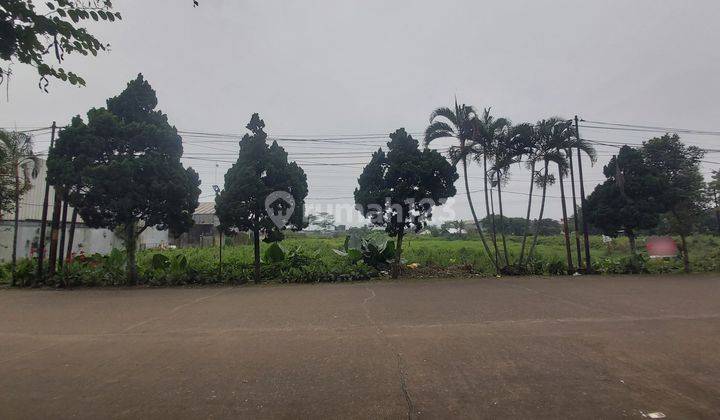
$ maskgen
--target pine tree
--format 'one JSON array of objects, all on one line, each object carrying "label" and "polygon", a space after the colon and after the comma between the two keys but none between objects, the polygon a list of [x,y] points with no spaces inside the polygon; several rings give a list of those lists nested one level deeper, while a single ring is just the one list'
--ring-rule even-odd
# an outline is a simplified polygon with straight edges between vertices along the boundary
[{"label": "pine tree", "polygon": [[[245,135],[239,143],[240,149],[237,161],[226,173],[224,188],[216,199],[216,213],[220,221],[221,229],[227,231],[234,230],[252,232],[254,241],[254,279],[257,284],[261,280],[260,263],[260,236],[265,235],[265,242],[277,242],[283,239],[282,230],[288,227],[297,231],[305,227],[303,216],[304,201],[308,193],[307,178],[303,170],[294,162],[288,162],[288,156],[284,149],[274,141],[271,145],[267,145],[267,135],[264,130],[265,122],[255,113],[246,127],[252,133]],[[287,218],[270,216],[275,215],[287,214]],[[268,201],[277,196],[276,200]],[[276,193],[285,193],[280,196]]]}]

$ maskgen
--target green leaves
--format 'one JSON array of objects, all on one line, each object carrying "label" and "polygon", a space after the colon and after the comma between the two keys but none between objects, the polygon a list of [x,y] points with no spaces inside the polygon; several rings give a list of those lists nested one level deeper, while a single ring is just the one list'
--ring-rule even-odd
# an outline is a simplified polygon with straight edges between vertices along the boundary
[{"label": "green leaves", "polygon": [[81,26],[83,20],[106,21],[113,22],[121,19],[121,13],[112,11],[112,3],[107,1],[99,2],[101,10],[92,10],[81,2],[72,2],[65,0],[51,0],[44,3],[47,9],[37,10],[30,0],[15,0],[11,1],[3,1],[0,10],[0,21],[8,23],[2,29],[3,41],[0,46],[0,59],[18,62],[36,67],[40,78],[39,88],[47,92],[51,77],[78,86],[85,86],[85,81],[80,76],[60,68],[53,68],[51,64],[53,59],[58,63],[62,63],[67,55],[75,53],[96,56],[98,51],[106,50],[106,45]]},{"label": "green leaves", "polygon": [[[107,107],[88,111],[87,124],[79,117],[74,118],[71,125],[62,129],[48,159],[48,178],[51,184],[71,191],[71,204],[77,208],[86,224],[92,227],[113,229],[130,226],[134,227],[134,237],[150,226],[169,230],[176,236],[188,230],[193,224],[192,215],[198,203],[200,181],[196,172],[190,168],[185,169],[180,161],[182,153],[182,143],[176,129],[169,125],[166,115],[156,109],[157,98],[150,84],[139,74],[121,94],[107,100]],[[82,83],[82,79],[70,73],[63,73],[69,82]],[[133,238],[126,236],[126,247]]]},{"label": "green leaves", "polygon": [[281,262],[285,259],[285,252],[276,241],[267,248],[264,254],[263,261],[269,264]]}]

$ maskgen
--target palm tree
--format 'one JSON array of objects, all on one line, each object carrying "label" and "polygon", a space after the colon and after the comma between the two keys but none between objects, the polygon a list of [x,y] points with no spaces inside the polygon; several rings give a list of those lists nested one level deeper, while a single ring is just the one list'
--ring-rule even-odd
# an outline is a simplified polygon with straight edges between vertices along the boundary
[{"label": "palm tree", "polygon": [[[563,176],[566,176],[568,167],[572,170],[573,166],[572,150],[576,148],[590,157],[591,163],[596,162],[596,152],[593,146],[586,141],[578,138],[571,119],[555,124],[552,136],[552,142],[556,145],[558,152],[564,154],[567,162],[563,166],[558,165],[563,216],[563,224],[566,246],[566,250],[569,272],[573,271],[572,262],[572,256],[568,224],[567,219],[566,200],[563,180]],[[574,211],[576,238],[576,244],[578,252],[578,268],[580,268],[581,255],[577,224],[578,223],[575,209]],[[570,171],[573,184],[573,200],[574,198],[574,184],[572,174]]]},{"label": "palm tree", "polygon": [[572,155],[567,155],[567,146],[572,136],[571,121],[557,122],[551,130],[551,143],[556,146],[558,157],[565,160],[564,164],[558,163],[558,172],[561,200],[562,217],[564,241],[565,243],[568,274],[572,274],[574,270],[567,217],[566,196],[565,197],[564,178],[568,174],[569,164],[572,159]]},{"label": "palm tree", "polygon": [[500,233],[503,244],[503,251],[506,265],[505,269],[511,266],[505,234],[505,219],[503,210],[502,191],[502,186],[507,183],[510,166],[515,163],[518,163],[524,153],[524,139],[516,135],[515,131],[507,124],[494,142],[494,149],[492,152],[493,159],[491,167],[489,168],[491,187],[497,187],[498,200],[498,204],[500,215]]},{"label": "palm tree", "polygon": [[431,124],[426,128],[424,142],[427,147],[435,139],[446,138],[456,138],[459,144],[450,148],[449,153],[451,160],[454,165],[462,162],[463,176],[466,193],[473,220],[484,248],[495,269],[499,270],[497,260],[491,254],[484,234],[481,227],[472,201],[467,174],[467,158],[472,151],[473,133],[474,125],[473,121],[476,117],[476,113],[472,106],[460,105],[455,101],[454,110],[447,107],[441,107],[432,112],[429,119]]},{"label": "palm tree", "polygon": [[536,125],[536,159],[543,162],[543,171],[541,175],[536,176],[534,180],[538,186],[542,188],[541,206],[535,229],[533,240],[527,257],[527,261],[531,260],[536,246],[544,213],[547,189],[548,185],[554,184],[555,180],[555,176],[549,173],[549,166],[552,161],[560,166],[566,164],[566,160],[562,154],[558,152],[556,145],[553,141],[553,131],[556,124],[565,120],[555,117],[539,121]]},{"label": "palm tree", "polygon": [[4,159],[2,171],[3,175],[9,175],[13,180],[13,187],[12,196],[14,200],[14,228],[13,237],[12,260],[11,264],[12,274],[11,286],[15,286],[16,278],[17,256],[17,247],[19,226],[20,200],[21,196],[31,188],[31,179],[37,177],[39,162],[39,158],[34,154],[33,149],[32,138],[25,133],[0,130],[0,147]]},{"label": "palm tree", "polygon": [[[539,185],[543,187],[540,215],[538,221],[542,221],[547,187],[555,182],[554,175],[548,175],[549,163],[555,163],[558,168],[558,175],[560,183],[566,250],[568,261],[568,269],[572,271],[572,264],[567,219],[563,178],[568,173],[571,156],[566,154],[566,150],[577,148],[589,156],[592,162],[596,162],[596,152],[593,146],[585,140],[579,139],[575,136],[569,121],[555,117],[538,122],[538,156],[544,163],[544,172],[540,179]],[[536,231],[530,251],[528,255],[528,260],[532,255],[538,239],[539,230],[536,226]]]},{"label": "palm tree", "polygon": [[526,247],[529,230],[534,186],[542,173],[536,171],[536,166],[540,158],[539,151],[539,147],[541,143],[540,132],[537,126],[529,123],[524,123],[513,127],[513,135],[518,149],[517,152],[520,156],[525,156],[526,165],[530,172],[530,189],[528,195],[528,201],[521,248],[520,255],[518,261],[518,268],[522,268]]},{"label": "palm tree", "polygon": [[486,213],[491,222],[493,244],[496,256],[496,260],[498,260],[498,250],[494,206],[491,206],[492,202],[492,182],[489,189],[488,174],[488,164],[492,162],[494,158],[494,153],[501,138],[506,135],[511,125],[510,120],[503,118],[494,118],[491,114],[491,108],[485,108],[482,115],[473,119],[473,150],[474,158],[477,162],[482,164],[483,170],[483,177]]}]

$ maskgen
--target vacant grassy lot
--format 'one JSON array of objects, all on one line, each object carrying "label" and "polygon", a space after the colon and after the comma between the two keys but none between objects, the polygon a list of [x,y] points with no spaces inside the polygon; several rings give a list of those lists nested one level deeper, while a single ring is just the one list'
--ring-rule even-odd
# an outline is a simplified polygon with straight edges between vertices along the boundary
[{"label": "vacant grassy lot", "polygon": [[[488,274],[494,273],[479,239],[454,239],[429,237],[424,235],[410,235],[405,238],[403,256],[407,263],[417,263],[423,266],[432,266],[445,267],[461,265],[471,265],[475,271]],[[707,235],[699,235],[689,238],[689,244],[691,260],[696,271],[701,272],[720,270],[720,238]],[[298,248],[304,252],[312,253],[330,264],[338,261],[337,256],[332,250],[342,248],[344,237],[326,238],[299,236],[291,236],[280,244],[287,249]],[[612,263],[629,256],[629,246],[626,238],[617,238],[610,244],[604,244],[600,236],[591,236],[592,256],[599,272],[612,272]],[[563,236],[548,236],[539,238],[535,254],[537,259],[548,262],[565,262],[565,248]],[[193,262],[199,264],[216,263],[219,256],[217,248],[192,248],[163,251],[167,255],[185,255]],[[225,247],[223,256],[225,263],[248,264],[252,261],[252,247],[247,245]],[[650,272],[678,272],[682,270],[682,263],[678,260],[648,261]],[[516,261],[520,253],[522,238],[509,236],[508,247],[511,261]],[[140,259],[148,260],[156,251],[145,251]],[[638,247],[644,251],[644,238],[639,238]],[[575,255],[575,243],[572,242],[573,255]],[[531,240],[529,238],[527,246],[529,248]],[[268,246],[262,243],[263,248]],[[499,251],[503,252],[501,245]]]}]

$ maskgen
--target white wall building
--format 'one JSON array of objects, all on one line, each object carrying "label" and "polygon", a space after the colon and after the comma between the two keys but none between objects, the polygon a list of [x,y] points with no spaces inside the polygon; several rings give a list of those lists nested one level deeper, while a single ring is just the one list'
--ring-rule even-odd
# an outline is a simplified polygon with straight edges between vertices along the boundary
[{"label": "white wall building", "polygon": [[[19,215],[18,246],[17,254],[19,258],[37,257],[37,246],[39,242],[46,174],[46,161],[42,160],[38,169],[38,177],[34,180],[31,189],[21,198]],[[106,254],[115,248],[123,249],[123,242],[112,231],[105,229],[93,229],[86,226],[79,216],[73,246],[73,253],[83,252],[87,254],[99,253]],[[7,262],[11,260],[14,222],[14,211],[0,215],[0,262]],[[168,245],[169,231],[159,231],[153,227],[145,230],[141,235],[139,241],[140,249]],[[50,224],[54,194],[53,188],[50,188],[48,215],[48,222],[46,230],[46,256],[49,249],[49,243],[51,231]],[[71,208],[69,208],[67,225],[69,231]]]}]

